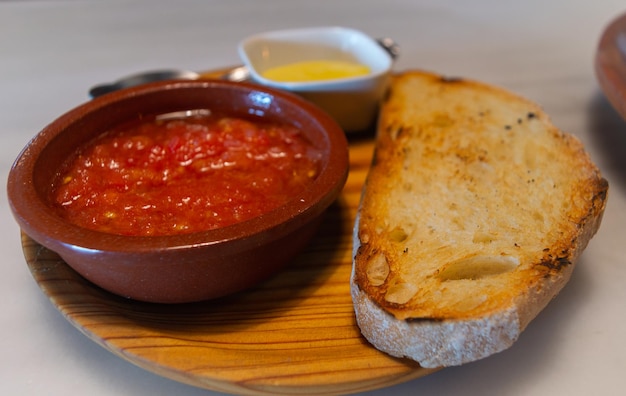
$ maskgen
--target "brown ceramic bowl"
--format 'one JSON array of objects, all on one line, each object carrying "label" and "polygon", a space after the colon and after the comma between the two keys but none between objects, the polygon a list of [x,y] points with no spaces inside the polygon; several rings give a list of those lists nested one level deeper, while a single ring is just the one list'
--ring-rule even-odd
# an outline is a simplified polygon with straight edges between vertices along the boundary
[{"label": "brown ceramic bowl", "polygon": [[[247,84],[207,80],[203,81],[173,81],[148,84],[101,96],[66,113],[41,131],[24,149],[11,169],[8,180],[8,195],[11,208],[22,231],[42,245],[59,254],[67,264],[87,279],[112,293],[138,300],[163,303],[193,302],[219,297],[245,289],[265,279],[288,263],[309,241],[314,234],[324,212],[338,196],[346,180],[348,169],[348,149],[344,132],[325,112],[292,94]],[[241,223],[213,230],[172,236],[123,236],[90,230],[72,224],[55,214],[48,197],[52,179],[63,161],[81,145],[115,125],[134,118],[139,114],[159,114],[201,108],[234,114],[255,114],[261,117],[295,124],[324,153],[322,169],[311,187],[274,211]]]},{"label": "brown ceramic bowl", "polygon": [[615,110],[619,113],[622,118],[626,119],[626,48],[624,41],[626,37],[626,13],[624,13],[609,22],[602,33],[596,49],[594,64],[597,79],[605,95]]}]

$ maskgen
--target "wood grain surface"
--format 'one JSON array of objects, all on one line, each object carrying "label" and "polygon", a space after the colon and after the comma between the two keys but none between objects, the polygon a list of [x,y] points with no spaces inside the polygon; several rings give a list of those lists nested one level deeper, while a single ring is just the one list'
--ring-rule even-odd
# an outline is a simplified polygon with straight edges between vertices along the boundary
[{"label": "wood grain surface", "polygon": [[355,321],[349,287],[351,267],[352,227],[362,187],[371,159],[373,148],[372,132],[350,136],[350,174],[342,194],[330,208],[318,233],[311,243],[288,267],[261,285],[241,293],[213,301],[180,305],[166,305],[143,303],[121,298],[102,290],[85,280],[71,269],[55,254],[23,234],[22,243],[27,263],[36,281],[54,305],[76,328],[104,348],[138,366],[162,376],[199,387],[229,393],[256,395],[305,394],[322,395],[355,393],[389,386],[426,375],[434,371],[422,368],[412,361],[393,358],[375,349],[361,336]]}]

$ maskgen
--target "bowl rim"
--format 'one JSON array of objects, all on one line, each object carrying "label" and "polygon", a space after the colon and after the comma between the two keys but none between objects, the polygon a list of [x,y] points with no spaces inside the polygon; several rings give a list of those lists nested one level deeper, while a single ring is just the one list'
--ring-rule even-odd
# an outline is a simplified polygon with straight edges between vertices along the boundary
[{"label": "bowl rim", "polygon": [[[394,61],[390,54],[381,47],[372,37],[357,29],[338,26],[319,26],[317,27],[309,27],[267,31],[249,36],[240,41],[238,45],[238,52],[241,59],[248,68],[254,80],[266,86],[293,91],[334,90],[352,84],[356,84],[378,79],[383,76],[389,74],[393,66]],[[362,76],[343,78],[330,80],[303,82],[284,82],[267,79],[260,74],[250,55],[250,46],[265,42],[279,41],[283,40],[292,42],[315,43],[315,38],[322,34],[337,35],[350,35],[358,38],[364,42],[370,43],[371,47],[384,62],[385,66],[375,72]]]},{"label": "bowl rim", "polygon": [[[305,222],[311,221],[330,206],[345,184],[348,172],[348,149],[346,136],[335,120],[315,105],[291,93],[253,84],[213,79],[165,81],[146,84],[113,92],[84,103],[68,111],[54,120],[33,137],[21,151],[10,169],[7,181],[7,190],[9,205],[14,216],[22,231],[44,246],[54,251],[66,249],[101,252],[150,253],[213,246],[231,250],[234,243],[242,250],[279,238]],[[113,104],[126,100],[136,100],[165,91],[192,89],[215,89],[231,89],[249,93],[258,92],[271,96],[273,103],[301,108],[324,132],[328,151],[327,160],[311,187],[303,191],[281,206],[254,218],[225,227],[191,233],[160,236],[126,236],[87,229],[71,223],[55,214],[36,190],[32,178],[38,155],[69,126],[77,122],[85,115],[99,111],[104,111]]]}]

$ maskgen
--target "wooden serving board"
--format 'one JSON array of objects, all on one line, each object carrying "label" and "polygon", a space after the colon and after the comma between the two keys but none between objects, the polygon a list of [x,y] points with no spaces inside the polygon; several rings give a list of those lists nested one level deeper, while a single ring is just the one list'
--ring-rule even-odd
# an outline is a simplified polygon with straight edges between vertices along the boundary
[{"label": "wooden serving board", "polygon": [[152,304],[123,299],[98,288],[76,273],[55,254],[22,234],[22,244],[28,266],[40,287],[59,311],[79,330],[104,348],[142,368],[168,378],[199,387],[227,393],[257,395],[302,394],[322,395],[355,393],[389,386],[426,375],[435,370],[422,368],[416,362],[393,358],[373,348],[361,335],[355,321],[349,286],[351,268],[352,228],[363,182],[370,164],[373,148],[373,135],[350,135],[350,172],[346,185],[336,203],[331,206],[317,235],[306,249],[285,269],[258,287],[221,299],[199,303],[179,305]]}]

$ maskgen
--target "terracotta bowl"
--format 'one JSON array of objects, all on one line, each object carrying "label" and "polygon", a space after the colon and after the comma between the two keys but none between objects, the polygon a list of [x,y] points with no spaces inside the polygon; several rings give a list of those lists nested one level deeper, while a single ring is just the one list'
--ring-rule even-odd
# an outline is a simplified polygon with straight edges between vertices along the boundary
[{"label": "terracotta bowl", "polygon": [[[323,214],[339,194],[347,178],[348,166],[348,148],[344,132],[331,117],[315,106],[292,94],[255,85],[206,80],[158,82],[115,92],[97,98],[66,113],[45,128],[24,148],[11,169],[8,180],[8,195],[11,208],[22,231],[42,245],[59,254],[66,263],[87,279],[112,293],[142,301],[164,303],[180,303],[212,299],[245,289],[265,279],[286,265],[309,241],[315,232]],[[209,109],[234,115],[256,115],[263,118],[287,122],[299,127],[308,139],[323,152],[322,168],[312,186],[276,210],[244,222],[213,230],[172,236],[123,236],[85,229],[68,222],[54,212],[48,197],[52,180],[63,161],[84,143],[114,126],[134,118],[139,114],[159,114],[200,108]]]},{"label": "terracotta bowl", "polygon": [[626,120],[626,13],[624,13],[609,22],[602,33],[597,46],[594,62],[596,76],[600,85],[607,98],[616,111]]}]

